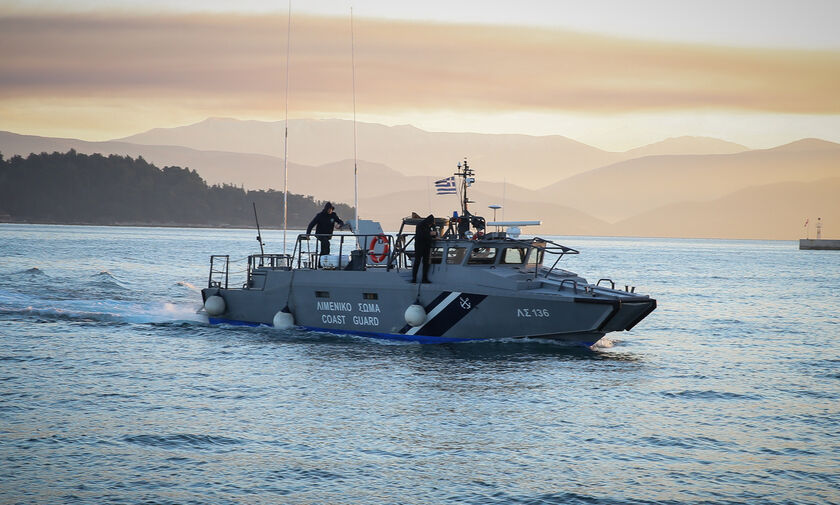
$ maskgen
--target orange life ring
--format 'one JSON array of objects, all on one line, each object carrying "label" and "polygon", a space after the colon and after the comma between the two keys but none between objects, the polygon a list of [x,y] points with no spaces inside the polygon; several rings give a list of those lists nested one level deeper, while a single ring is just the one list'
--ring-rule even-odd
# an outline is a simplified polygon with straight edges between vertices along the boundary
[{"label": "orange life ring", "polygon": [[[387,258],[390,250],[389,244],[384,234],[379,234],[378,236],[374,236],[371,240],[368,249],[368,254],[372,262],[376,263],[380,263]],[[380,253],[375,253],[375,246],[384,244]]]}]

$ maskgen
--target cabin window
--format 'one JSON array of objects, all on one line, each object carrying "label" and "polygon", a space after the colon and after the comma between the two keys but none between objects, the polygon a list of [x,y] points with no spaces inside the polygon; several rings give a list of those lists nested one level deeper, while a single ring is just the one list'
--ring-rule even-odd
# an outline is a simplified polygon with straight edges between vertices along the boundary
[{"label": "cabin window", "polygon": [[461,264],[466,253],[466,247],[449,247],[447,250],[447,264]]},{"label": "cabin window", "polygon": [[433,247],[430,251],[430,264],[439,264],[442,262],[443,252],[443,248],[439,247]]},{"label": "cabin window", "polygon": [[316,291],[315,294],[316,298],[330,298],[330,295],[328,291]]},{"label": "cabin window", "polygon": [[510,247],[504,249],[501,261],[502,264],[521,264],[525,261],[527,252],[527,248],[523,247]]},{"label": "cabin window", "polygon": [[492,265],[495,261],[497,253],[497,248],[476,247],[471,250],[470,255],[468,260],[468,264],[473,265]]},{"label": "cabin window", "polygon": [[529,266],[533,265],[537,266],[542,264],[544,252],[544,249],[540,247],[532,247],[529,252],[527,261],[527,265]]},{"label": "cabin window", "polygon": [[376,293],[363,293],[363,299],[368,300],[378,300],[378,294]]}]

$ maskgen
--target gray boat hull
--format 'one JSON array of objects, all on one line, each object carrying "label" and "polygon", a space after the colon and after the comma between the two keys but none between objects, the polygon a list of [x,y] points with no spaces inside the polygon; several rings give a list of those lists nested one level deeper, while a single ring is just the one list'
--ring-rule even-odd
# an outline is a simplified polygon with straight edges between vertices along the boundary
[{"label": "gray boat hull", "polygon": [[[445,265],[432,269],[432,284],[413,284],[407,271],[372,269],[364,271],[288,269],[256,269],[248,286],[231,289],[212,287],[201,290],[204,300],[214,295],[224,298],[224,313],[208,317],[211,323],[273,325],[274,316],[285,307],[293,316],[295,326],[312,330],[427,343],[524,338],[547,338],[574,344],[593,345],[609,331],[629,330],[656,307],[656,301],[648,297],[604,288],[580,290],[586,281],[577,277],[551,275],[542,280],[532,274],[511,275],[487,270],[475,272],[474,278],[445,275]],[[405,314],[406,308],[415,303],[423,306],[427,315],[424,323],[418,326],[407,325]]]}]

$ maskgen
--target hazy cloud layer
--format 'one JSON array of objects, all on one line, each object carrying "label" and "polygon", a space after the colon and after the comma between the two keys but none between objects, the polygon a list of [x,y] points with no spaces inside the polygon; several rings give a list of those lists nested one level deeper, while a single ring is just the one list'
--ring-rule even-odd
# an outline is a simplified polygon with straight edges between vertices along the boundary
[{"label": "hazy cloud layer", "polygon": [[[451,25],[355,19],[357,105],[368,112],[396,110],[572,111],[604,113],[705,108],[808,114],[840,114],[840,52],[792,51],[723,48],[633,41],[541,29]],[[174,15],[157,17],[69,16],[0,17],[0,101],[40,98],[118,99],[188,101],[198,108],[220,107],[245,111],[282,110],[285,81],[286,16]],[[293,17],[292,30],[290,105],[296,112],[321,111],[345,112],[353,108],[349,19]]]}]

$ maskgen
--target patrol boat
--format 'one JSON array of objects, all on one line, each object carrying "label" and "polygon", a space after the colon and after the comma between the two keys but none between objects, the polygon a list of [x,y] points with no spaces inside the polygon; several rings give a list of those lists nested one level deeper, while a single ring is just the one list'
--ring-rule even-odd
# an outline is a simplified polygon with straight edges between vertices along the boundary
[{"label": "patrol boat", "polygon": [[[615,289],[615,282],[604,278],[593,284],[577,274],[556,266],[564,257],[580,252],[544,238],[519,238],[511,222],[489,222],[468,212],[467,188],[474,182],[474,172],[465,161],[454,175],[458,177],[462,198],[460,218],[435,218],[435,226],[439,233],[431,248],[430,283],[411,283],[414,238],[413,227],[423,219],[415,217],[402,219],[398,234],[383,233],[379,222],[360,220],[352,233],[333,235],[332,248],[338,255],[320,255],[318,235],[298,234],[292,254],[254,254],[247,258],[247,276],[241,287],[229,285],[229,255],[211,255],[208,287],[201,291],[209,323],[264,325],[285,329],[295,327],[310,330],[427,343],[524,338],[550,339],[591,347],[608,332],[630,330],[656,308],[656,300],[634,292],[635,288]],[[503,231],[487,232],[487,226],[494,226]]]}]

